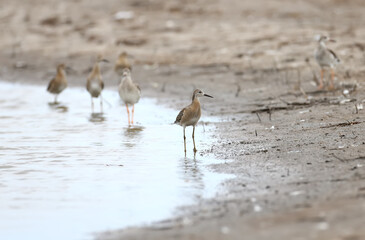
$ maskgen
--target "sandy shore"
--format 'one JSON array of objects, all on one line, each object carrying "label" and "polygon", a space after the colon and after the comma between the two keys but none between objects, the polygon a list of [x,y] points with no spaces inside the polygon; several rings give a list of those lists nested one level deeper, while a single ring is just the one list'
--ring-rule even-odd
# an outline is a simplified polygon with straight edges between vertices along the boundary
[{"label": "sandy shore", "polygon": [[[365,160],[364,112],[360,107],[364,98],[364,30],[363,26],[365,5],[362,1],[329,0],[325,1],[269,1],[259,0],[254,2],[193,0],[164,2],[160,0],[140,1],[110,1],[106,4],[98,1],[47,1],[48,5],[36,0],[25,3],[21,1],[1,2],[0,23],[5,34],[0,43],[1,78],[7,81],[46,84],[53,75],[56,63],[65,62],[74,69],[69,75],[70,86],[84,85],[93,60],[99,52],[113,62],[121,50],[132,54],[135,65],[133,72],[135,79],[140,83],[144,95],[169,101],[168,106],[178,109],[185,104],[193,89],[198,87],[215,96],[214,101],[203,101],[203,114],[220,117],[224,120],[216,126],[216,144],[198,154],[213,154],[219,158],[234,160],[211,166],[213,171],[235,174],[236,178],[224,183],[224,190],[213,199],[201,200],[198,205],[181,207],[178,217],[141,228],[132,228],[99,234],[98,239],[354,239],[364,239],[365,191]],[[313,38],[317,33],[326,33],[338,41],[331,45],[343,62],[337,71],[336,92],[316,91],[314,72],[318,75],[318,69],[312,57],[316,44]],[[102,68],[107,88],[115,88],[118,80],[113,71],[113,65],[109,64]],[[133,11],[132,19],[114,20],[117,11]]]}]

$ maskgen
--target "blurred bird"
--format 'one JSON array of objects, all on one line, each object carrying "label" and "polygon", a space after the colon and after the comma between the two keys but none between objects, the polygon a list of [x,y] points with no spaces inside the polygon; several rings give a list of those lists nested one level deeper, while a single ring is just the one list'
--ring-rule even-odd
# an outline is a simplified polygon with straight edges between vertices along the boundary
[{"label": "blurred bird", "polygon": [[56,104],[58,95],[59,94],[67,87],[67,82],[65,68],[66,68],[64,64],[59,64],[57,67],[57,73],[55,77],[49,82],[47,89],[47,91],[55,95],[54,103]]},{"label": "blurred bird", "polygon": [[334,88],[334,78],[335,76],[334,69],[339,62],[340,64],[340,60],[335,53],[331,49],[327,48],[325,43],[328,42],[335,42],[335,40],[331,39],[326,36],[319,36],[318,39],[318,46],[315,52],[315,58],[321,69],[320,86],[319,84],[318,89],[322,89],[324,87],[323,80],[324,76],[325,68],[330,68],[331,70],[331,81],[329,86],[329,90],[333,90]]},{"label": "blurred bird", "polygon": [[201,116],[201,108],[199,98],[203,96],[213,98],[213,97],[209,95],[198,89],[196,89],[193,93],[192,99],[192,103],[186,107],[182,109],[176,118],[176,121],[173,123],[179,125],[183,127],[184,139],[184,150],[186,155],[186,143],[185,128],[188,126],[193,126],[193,131],[192,136],[194,147],[194,153],[198,152],[197,151],[195,144],[195,140],[194,136],[195,132],[195,127],[199,120]]},{"label": "blurred bird", "polygon": [[94,112],[94,107],[93,98],[98,98],[100,95],[100,111],[103,112],[103,102],[102,98],[101,93],[104,87],[104,83],[100,72],[99,62],[108,62],[108,60],[104,59],[103,59],[101,55],[99,55],[96,62],[95,63],[91,72],[87,79],[86,88],[89,93],[90,93],[91,97],[91,104],[92,112]]},{"label": "blurred bird", "polygon": [[[133,124],[134,120],[134,104],[138,103],[138,102],[140,98],[141,90],[139,86],[133,82],[129,68],[125,68],[122,73],[122,77],[118,90],[120,97],[124,102],[125,103],[128,115],[128,125]],[[130,114],[129,110],[128,105],[132,105],[132,117],[130,121]]]},{"label": "blurred bird", "polygon": [[123,74],[123,70],[127,68],[128,69],[131,71],[132,69],[131,63],[128,60],[128,56],[126,52],[122,52],[119,56],[115,64],[115,69],[114,67],[115,72],[119,75],[121,75]]}]

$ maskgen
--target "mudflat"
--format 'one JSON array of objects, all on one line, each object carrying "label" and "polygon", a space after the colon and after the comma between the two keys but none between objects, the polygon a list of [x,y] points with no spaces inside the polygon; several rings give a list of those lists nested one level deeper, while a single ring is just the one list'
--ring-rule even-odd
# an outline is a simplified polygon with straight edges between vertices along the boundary
[{"label": "mudflat", "polygon": [[[97,239],[335,239],[364,239],[365,191],[365,149],[363,101],[365,97],[364,91],[365,33],[363,28],[365,4],[361,0],[289,1],[190,0],[184,1],[95,1],[18,1],[1,1],[0,22],[3,33],[0,42],[0,78],[5,81],[33,83],[46,85],[54,73],[56,64],[63,62],[75,69],[69,75],[69,86],[84,85],[91,66],[98,53],[113,62],[121,51],[126,51],[134,58],[133,76],[140,85],[145,96],[158,98],[162,104],[178,109],[186,105],[194,88],[199,88],[214,96],[214,100],[202,101],[203,115],[219,117],[222,121],[216,124],[215,143],[208,149],[201,149],[197,154],[207,155],[212,154],[221,159],[227,159],[226,163],[211,166],[212,171],[235,174],[235,178],[226,182],[214,199],[203,199],[196,205],[182,207],[176,217],[144,227],[137,227],[99,234]],[[327,34],[338,41],[328,46],[337,53],[342,62],[336,70],[336,91],[316,90],[319,69],[314,60],[313,53],[317,43],[314,39],[315,34]],[[106,88],[116,88],[119,81],[110,63],[102,68]]]}]

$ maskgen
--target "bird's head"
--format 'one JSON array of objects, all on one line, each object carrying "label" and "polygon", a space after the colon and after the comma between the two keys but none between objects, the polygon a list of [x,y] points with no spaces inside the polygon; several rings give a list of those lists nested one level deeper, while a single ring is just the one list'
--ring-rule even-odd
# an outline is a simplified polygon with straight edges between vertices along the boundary
[{"label": "bird's head", "polygon": [[97,56],[97,63],[106,62],[104,63],[108,63],[110,62],[106,59],[100,54]]},{"label": "bird's head", "polygon": [[127,53],[125,51],[119,54],[119,58],[126,58],[127,57]]},{"label": "bird's head", "polygon": [[126,77],[131,75],[130,69],[128,68],[124,68],[126,69],[123,69],[122,77]]},{"label": "bird's head", "polygon": [[64,63],[62,63],[58,65],[57,68],[59,70],[65,70],[66,67]]},{"label": "bird's head", "polygon": [[332,39],[325,35],[318,35],[314,38],[320,43],[333,42],[337,42],[333,39]]},{"label": "bird's head", "polygon": [[202,90],[198,89],[196,89],[193,94],[193,99],[192,97],[193,101],[195,98],[204,97],[202,96],[213,98],[211,95],[205,94]]}]

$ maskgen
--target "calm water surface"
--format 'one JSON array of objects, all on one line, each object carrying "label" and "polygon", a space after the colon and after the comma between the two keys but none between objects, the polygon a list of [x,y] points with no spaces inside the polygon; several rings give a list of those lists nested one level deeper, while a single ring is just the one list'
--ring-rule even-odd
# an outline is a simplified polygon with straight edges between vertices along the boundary
[{"label": "calm water surface", "polygon": [[[128,226],[145,224],[172,216],[177,206],[192,203],[200,198],[214,196],[218,185],[229,176],[210,172],[207,167],[208,164],[220,162],[210,157],[193,156],[191,138],[187,137],[188,157],[184,158],[183,149],[182,128],[172,124],[178,112],[158,105],[154,100],[143,98],[136,106],[135,118],[136,126],[128,127],[125,107],[121,105],[116,91],[104,90],[104,97],[111,105],[104,103],[104,114],[91,114],[89,94],[83,88],[68,88],[59,97],[60,105],[52,105],[53,97],[45,91],[45,87],[0,83],[0,140],[0,239],[22,240],[27,239],[92,239],[96,232],[117,229]],[[200,125],[196,132],[197,149],[209,148],[212,142],[210,134],[214,129]],[[99,111],[99,102],[95,100],[95,110]],[[186,136],[190,136],[192,129],[188,129]],[[202,120],[214,121],[203,116]]]}]

